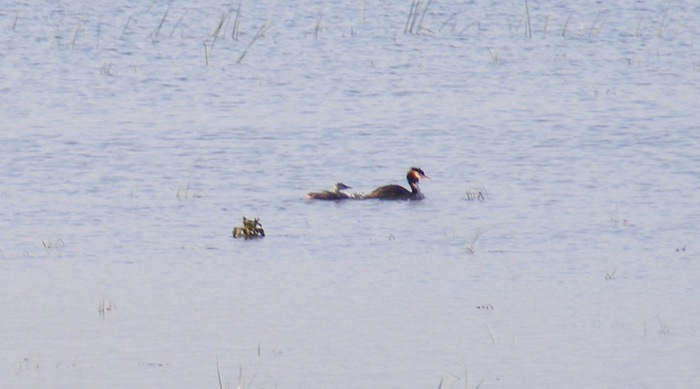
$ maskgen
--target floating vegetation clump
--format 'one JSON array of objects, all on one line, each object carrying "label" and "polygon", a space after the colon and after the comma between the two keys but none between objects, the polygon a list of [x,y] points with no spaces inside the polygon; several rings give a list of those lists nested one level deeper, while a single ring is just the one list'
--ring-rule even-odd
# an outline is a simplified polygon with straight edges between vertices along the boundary
[{"label": "floating vegetation clump", "polygon": [[108,313],[111,314],[115,309],[116,311],[116,305],[115,305],[111,302],[104,297],[106,296],[102,296],[100,301],[99,302],[98,306],[98,310],[100,317],[105,318]]},{"label": "floating vegetation clump", "polygon": [[479,201],[485,201],[485,194],[484,196],[485,191],[479,190],[470,190],[472,191],[467,191],[463,197],[464,199],[472,201],[474,200]]},{"label": "floating vegetation clump", "polygon": [[613,270],[607,273],[606,272],[605,279],[607,281],[615,279],[616,269],[613,269]]},{"label": "floating vegetation clump", "polygon": [[45,248],[47,254],[50,254],[54,252],[55,249],[56,253],[57,251],[60,257],[61,253],[61,250],[65,245],[62,239],[60,238],[56,238],[54,239],[50,239],[46,241],[42,240],[43,247]]},{"label": "floating vegetation clump", "polygon": [[254,239],[264,237],[265,233],[260,222],[258,218],[250,219],[243,217],[243,227],[234,227],[233,232],[233,237],[235,238]]}]

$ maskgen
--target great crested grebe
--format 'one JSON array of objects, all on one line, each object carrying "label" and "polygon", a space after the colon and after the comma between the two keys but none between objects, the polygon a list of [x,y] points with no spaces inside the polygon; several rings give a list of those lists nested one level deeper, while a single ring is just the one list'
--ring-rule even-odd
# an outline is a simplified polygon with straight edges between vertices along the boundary
[{"label": "great crested grebe", "polygon": [[331,191],[311,192],[306,195],[306,199],[331,200],[338,200],[347,199],[351,197],[341,190],[350,189],[351,187],[339,182],[332,186]]},{"label": "great crested grebe", "polygon": [[424,178],[429,178],[422,169],[415,167],[411,167],[407,173],[406,178],[412,191],[410,191],[399,185],[390,185],[382,186],[363,196],[363,198],[368,199],[404,200],[420,200],[424,198],[419,186],[419,179]]}]

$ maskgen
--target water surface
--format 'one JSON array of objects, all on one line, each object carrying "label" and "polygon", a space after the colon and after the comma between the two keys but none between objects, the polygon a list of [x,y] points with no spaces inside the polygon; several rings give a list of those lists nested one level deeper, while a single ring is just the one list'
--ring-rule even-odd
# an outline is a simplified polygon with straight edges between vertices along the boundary
[{"label": "water surface", "polygon": [[[698,287],[699,163],[698,60],[694,42],[700,23],[700,9],[689,2],[623,2],[619,4],[529,4],[530,36],[524,3],[431,3],[410,34],[405,32],[411,2],[243,2],[236,31],[236,3],[121,2],[8,3],[0,13],[0,137],[0,232],[0,311],[0,380],[4,387],[437,387],[574,387],[696,387],[700,382]],[[427,198],[421,202],[308,202],[303,195],[341,181],[362,192],[387,183],[403,184],[407,168],[420,165],[433,179],[420,183]],[[268,235],[260,241],[232,240],[231,231],[243,216],[259,217]]]}]

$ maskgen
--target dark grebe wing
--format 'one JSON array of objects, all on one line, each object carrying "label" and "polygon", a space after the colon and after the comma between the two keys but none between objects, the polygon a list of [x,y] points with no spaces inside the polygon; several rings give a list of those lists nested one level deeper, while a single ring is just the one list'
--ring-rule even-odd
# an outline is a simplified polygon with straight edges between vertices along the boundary
[{"label": "dark grebe wing", "polygon": [[395,185],[391,184],[393,185],[388,185],[379,187],[363,197],[368,198],[393,199],[400,199],[409,198],[412,196],[412,192],[399,185]]}]

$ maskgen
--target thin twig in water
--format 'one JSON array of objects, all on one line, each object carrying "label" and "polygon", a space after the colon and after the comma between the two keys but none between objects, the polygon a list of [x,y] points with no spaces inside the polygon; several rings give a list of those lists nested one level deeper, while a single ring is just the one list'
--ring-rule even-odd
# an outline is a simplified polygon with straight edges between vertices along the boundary
[{"label": "thin twig in water", "polygon": [[132,16],[129,16],[126,23],[125,23],[124,27],[122,31],[122,34],[120,35],[120,39],[123,39],[125,34],[132,19]]},{"label": "thin twig in water", "polygon": [[527,0],[525,0],[526,21],[526,37],[530,38],[532,37],[531,28],[530,16],[528,2],[527,4]]},{"label": "thin twig in water", "polygon": [[175,31],[180,25],[185,16],[184,14],[183,14],[171,30],[169,36],[172,37]]},{"label": "thin twig in water", "polygon": [[238,6],[236,10],[236,14],[234,19],[234,23],[231,37],[232,39],[237,41],[239,36],[240,16],[241,12],[242,0],[240,0]]},{"label": "thin twig in water", "polygon": [[423,20],[430,4],[432,0],[428,0],[428,1],[425,6],[421,15],[420,22],[419,20],[418,27],[419,29],[423,30]]},{"label": "thin twig in water", "polygon": [[323,16],[322,12],[321,14],[320,12],[315,26],[314,33],[315,40],[316,39],[318,39],[319,33],[321,29],[321,24]]},{"label": "thin twig in water", "polygon": [[237,388],[239,389],[243,389],[251,387],[257,375],[257,373],[256,372],[247,384],[245,381],[242,365],[239,365],[239,371],[238,384]]},{"label": "thin twig in water", "polygon": [[[498,55],[489,48],[487,46],[487,49],[489,53],[491,61],[492,62],[494,63],[498,61]],[[467,192],[467,197],[468,199],[475,198],[480,199],[484,199],[484,197],[482,193],[478,191],[477,197],[471,197],[475,195],[468,193]]]},{"label": "thin twig in water", "polygon": [[99,44],[101,32],[101,23],[98,18],[97,26],[97,30],[96,45],[96,49],[99,49]]},{"label": "thin twig in water", "polygon": [[[458,12],[453,13],[446,21],[442,23],[442,25],[438,28],[438,32],[442,31],[443,28],[444,30],[444,27],[454,20],[454,18],[458,15],[460,11],[456,11]],[[454,28],[456,24],[453,24],[453,30],[454,32]]]},{"label": "thin twig in water", "polygon": [[217,375],[220,389],[223,389],[223,387],[221,379],[220,370],[219,366],[218,355],[217,355],[216,359]]},{"label": "thin twig in water", "polygon": [[665,10],[662,16],[662,20],[661,20],[659,28],[657,32],[658,37],[663,37],[663,30],[665,22],[670,6],[670,3]]},{"label": "thin twig in water", "polygon": [[78,32],[81,25],[82,20],[80,19],[78,19],[78,21],[74,30],[71,43],[71,49],[73,49],[76,41]]},{"label": "thin twig in water", "polygon": [[[467,369],[465,365],[465,389],[469,389],[468,380],[468,378]],[[482,379],[477,385],[475,388],[475,389],[479,389],[483,383],[485,379]]]},{"label": "thin twig in water", "polygon": [[158,26],[154,30],[152,34],[152,39],[154,43],[158,38],[158,36],[163,25],[166,19],[169,12],[169,7],[165,12]]},{"label": "thin twig in water", "polygon": [[565,37],[567,28],[571,17],[571,13],[570,13],[566,20],[566,21],[562,29],[562,37]]},{"label": "thin twig in water", "polygon": [[211,51],[212,53],[215,44],[219,36],[220,30],[221,30],[229,15],[230,14],[224,13],[223,13],[218,25],[212,35],[213,36],[213,40],[211,45],[209,46],[209,50],[207,56],[211,56]]},{"label": "thin twig in water", "polygon": [[670,330],[668,325],[662,321],[662,320],[659,314],[657,316],[659,323],[660,328],[659,331],[660,334],[665,335],[670,334]]},{"label": "thin twig in water", "polygon": [[215,38],[213,39],[217,39],[222,28],[227,19],[229,14],[225,13],[223,13],[219,22],[219,23],[216,28],[212,35]]},{"label": "thin twig in water", "polygon": [[241,64],[248,51],[257,40],[258,39],[263,36],[267,30],[269,26],[269,18],[268,21],[263,25],[252,39],[248,46],[246,48],[238,59],[236,64]]},{"label": "thin twig in water", "polygon": [[419,1],[420,0],[412,0],[411,6],[408,15],[406,23],[404,30],[404,34],[408,34],[410,30],[409,29],[410,24],[411,26],[411,22],[414,18],[415,9],[417,8]]},{"label": "thin twig in water", "polygon": [[360,0],[360,19],[361,23],[364,23],[365,21],[365,0]]},{"label": "thin twig in water", "polygon": [[424,28],[422,23],[429,6],[432,0],[428,0],[424,7],[421,9],[421,0],[412,0],[411,6],[409,12],[404,30],[404,34],[415,34],[427,29]]},{"label": "thin twig in water", "polygon": [[475,254],[475,250],[474,247],[475,243],[480,236],[486,231],[484,230],[477,230],[472,237],[472,238],[469,244],[465,249],[466,253],[471,254]]},{"label": "thin twig in water", "polygon": [[487,330],[492,341],[492,344],[496,345],[495,344],[495,340],[491,332],[489,327],[488,326],[487,324]]},{"label": "thin twig in water", "polygon": [[592,37],[595,27],[595,26],[598,21],[600,17],[600,11],[596,16],[596,17],[589,31],[589,38]]}]

